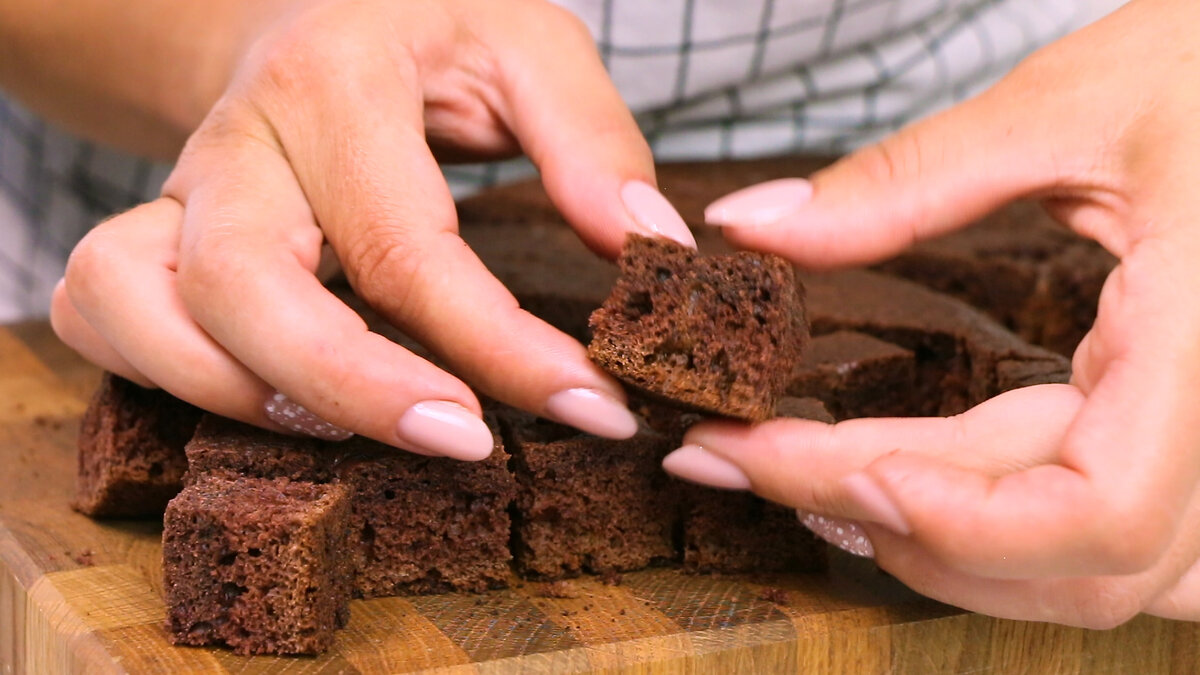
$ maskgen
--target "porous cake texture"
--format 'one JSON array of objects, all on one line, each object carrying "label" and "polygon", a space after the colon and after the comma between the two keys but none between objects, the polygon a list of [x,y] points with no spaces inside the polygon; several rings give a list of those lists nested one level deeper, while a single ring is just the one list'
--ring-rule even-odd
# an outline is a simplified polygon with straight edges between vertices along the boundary
[{"label": "porous cake texture", "polygon": [[76,496],[72,505],[77,510],[92,517],[144,517],[161,515],[168,501],[180,491],[187,465],[184,448],[201,416],[201,411],[162,390],[145,388],[107,372],[84,414],[78,439],[78,467]]},{"label": "porous cake texture", "polygon": [[346,552],[350,508],[343,486],[274,479],[205,477],[191,484],[170,503],[165,514],[163,545],[164,574],[169,636],[174,645],[226,645],[241,654],[316,654],[331,646],[334,630],[347,622],[351,573]]},{"label": "porous cake texture", "polygon": [[514,497],[517,485],[507,466],[508,457],[497,435],[492,455],[478,462],[462,462],[442,457],[427,457],[397,450],[359,437],[344,444],[336,471],[339,481],[348,489],[352,506],[349,524],[352,539],[348,550],[355,567],[354,591],[356,596],[371,597],[452,591],[481,591],[509,584],[511,555],[509,547],[511,524],[508,508]]},{"label": "porous cake texture", "polygon": [[[689,484],[686,489],[685,514],[683,525],[683,562],[686,570],[701,573],[813,572],[824,568],[826,561],[823,544],[798,521],[795,510],[766,500],[749,492],[717,490]],[[793,417],[828,422],[835,421],[821,402],[812,398],[785,397],[780,402],[777,411],[780,417]]]},{"label": "porous cake texture", "polygon": [[593,335],[588,351],[591,360],[635,389],[699,411],[750,421],[766,420],[773,415],[776,400],[788,384],[790,372],[801,356],[809,334],[804,312],[803,289],[789,264],[776,256],[746,252],[717,256],[702,256],[695,251],[670,241],[630,235],[618,262],[621,273],[608,299],[589,319]]},{"label": "porous cake texture", "polygon": [[601,574],[633,570],[678,559],[674,538],[679,516],[678,485],[661,470],[661,458],[678,446],[677,439],[645,427],[631,439],[615,441],[594,437],[555,423],[513,411],[503,419],[519,488],[514,506],[514,554],[518,572],[535,578],[555,579],[587,572]]}]

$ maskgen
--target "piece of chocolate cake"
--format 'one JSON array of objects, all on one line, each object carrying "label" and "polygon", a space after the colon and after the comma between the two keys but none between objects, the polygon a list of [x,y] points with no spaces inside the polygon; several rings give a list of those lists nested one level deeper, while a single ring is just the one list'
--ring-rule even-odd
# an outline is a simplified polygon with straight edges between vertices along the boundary
[{"label": "piece of chocolate cake", "polygon": [[73,507],[82,513],[95,517],[138,517],[161,516],[168,501],[181,490],[186,464],[184,448],[200,417],[201,411],[161,390],[146,389],[107,372],[82,418],[78,442],[78,466],[77,489]]},{"label": "piece of chocolate cake", "polygon": [[186,488],[167,506],[163,537],[164,580],[170,641],[184,645],[227,645],[239,654],[314,654],[326,650],[333,641],[333,631],[347,622],[351,573],[346,556],[349,510],[345,489],[341,485],[247,478],[235,480],[206,476]]},{"label": "piece of chocolate cake", "polygon": [[203,421],[188,449],[190,482],[207,476],[234,477],[243,476],[340,483],[347,488],[351,507],[350,526],[352,533],[346,552],[355,575],[354,595],[367,598],[412,593],[432,593],[452,590],[479,591],[506,585],[511,557],[508,547],[510,524],[508,511],[516,486],[506,466],[507,458],[496,431],[497,444],[489,458],[476,463],[412,454],[359,436],[337,443],[278,434],[210,415]]},{"label": "piece of chocolate cake", "polygon": [[[824,545],[798,521],[794,509],[775,504],[748,492],[718,490],[690,484],[686,486],[686,514],[684,520],[684,568],[690,572],[718,573],[813,572],[825,566]],[[784,397],[777,408],[778,415],[828,422],[835,421],[821,402],[812,398]]]},{"label": "piece of chocolate cake", "polygon": [[606,302],[591,316],[592,339],[588,351],[592,360],[616,377],[642,391],[696,410],[751,421],[767,420],[773,414],[776,400],[786,387],[791,370],[799,360],[808,335],[803,303],[803,291],[790,265],[779,257],[753,253],[703,257],[693,250],[670,241],[630,235],[619,261],[621,275]]},{"label": "piece of chocolate cake", "polygon": [[206,475],[235,479],[240,477],[281,478],[313,482],[328,482],[333,478],[332,465],[337,452],[337,444],[324,442],[311,437],[285,435],[212,414],[205,414],[185,448],[188,464],[186,482],[190,483]]},{"label": "piece of chocolate cake", "polygon": [[350,493],[351,503],[349,555],[356,570],[355,595],[368,598],[407,594],[452,591],[481,591],[508,585],[511,556],[509,546],[511,523],[508,509],[517,487],[507,467],[508,457],[498,438],[490,457],[474,463],[439,457],[428,457],[400,451],[359,436],[343,443],[336,473]]},{"label": "piece of chocolate cake", "polygon": [[819,398],[837,419],[904,414],[905,406],[896,403],[905,399],[913,389],[916,375],[915,358],[912,351],[861,333],[850,331],[838,331],[814,337],[802,361],[794,371],[787,390],[789,396]]},{"label": "piece of chocolate cake", "polygon": [[916,380],[911,392],[892,401],[892,415],[954,415],[1009,389],[1032,384],[1069,381],[1070,363],[1060,355],[1026,343],[982,313],[957,300],[902,279],[865,271],[848,271],[835,274],[806,276],[807,308],[814,336],[848,330],[867,334],[912,351],[916,362]]},{"label": "piece of chocolate cake", "polygon": [[678,518],[678,498],[675,485],[660,468],[662,457],[678,446],[677,439],[646,428],[629,440],[615,441],[592,436],[513,410],[503,421],[519,487],[514,510],[514,553],[519,573],[539,579],[555,579],[587,572],[601,574],[633,570],[677,559],[674,534]]},{"label": "piece of chocolate cake", "polygon": [[1098,244],[1060,227],[1036,202],[1018,202],[986,217],[971,227],[922,243],[877,266],[882,270],[905,277],[965,301],[986,312],[1027,341],[1069,356],[1095,320],[1101,287],[1118,260]]}]

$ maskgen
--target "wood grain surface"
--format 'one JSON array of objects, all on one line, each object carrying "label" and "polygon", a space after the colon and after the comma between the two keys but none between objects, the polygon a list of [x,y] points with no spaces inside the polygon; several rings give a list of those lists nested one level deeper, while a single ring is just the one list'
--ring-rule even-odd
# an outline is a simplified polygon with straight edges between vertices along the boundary
[{"label": "wood grain surface", "polygon": [[834,554],[828,574],[764,578],[692,576],[664,568],[626,575],[612,586],[590,577],[555,586],[525,582],[499,592],[353,601],[349,626],[339,633],[333,650],[318,658],[237,657],[224,650],[171,647],[163,630],[160,523],[140,521],[93,521],[68,509],[75,471],[74,445],[77,421],[100,374],[63,347],[43,322],[0,328],[0,673],[235,673],[564,672],[715,673],[1191,673],[1200,671],[1197,626],[1142,617],[1113,631],[1095,632],[1041,624],[997,620],[963,612],[916,596],[865,562]]}]

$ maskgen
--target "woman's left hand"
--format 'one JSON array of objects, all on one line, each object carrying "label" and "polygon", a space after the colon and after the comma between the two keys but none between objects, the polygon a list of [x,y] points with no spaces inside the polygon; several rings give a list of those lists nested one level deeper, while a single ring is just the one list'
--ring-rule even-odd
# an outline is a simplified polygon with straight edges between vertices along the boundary
[{"label": "woman's left hand", "polygon": [[1071,385],[1042,385],[1006,393],[954,418],[853,420],[832,426],[799,420],[772,421],[751,428],[726,422],[701,423],[688,432],[685,448],[664,460],[667,469],[684,478],[730,488],[744,488],[812,515],[805,522],[831,540],[874,555],[879,565],[921,593],[961,607],[997,616],[1107,629],[1142,613],[1200,620],[1200,233],[1200,58],[1192,28],[1200,23],[1200,5],[1192,0],[1135,0],[1119,12],[1035,54],[989,92],[853,155],[814,177],[811,186],[796,181],[768,184],[718,201],[707,214],[735,245],[777,253],[805,266],[833,266],[881,260],[915,241],[953,230],[1018,197],[1040,196],[1054,215],[1077,232],[1097,240],[1122,259],[1104,287],[1095,324],[1075,353]]}]

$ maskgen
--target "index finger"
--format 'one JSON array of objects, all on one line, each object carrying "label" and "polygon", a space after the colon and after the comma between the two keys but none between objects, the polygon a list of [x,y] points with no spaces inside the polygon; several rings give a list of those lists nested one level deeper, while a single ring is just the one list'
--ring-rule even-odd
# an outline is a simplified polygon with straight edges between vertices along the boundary
[{"label": "index finger", "polygon": [[[1083,403],[1083,395],[1071,385],[1048,384],[1009,391],[951,418],[859,418],[830,425],[809,420],[778,419],[752,426],[725,421],[701,422],[687,431],[683,443],[700,447],[736,465],[747,475],[755,492],[771,500],[803,510],[830,515],[844,515],[854,510],[840,481],[892,453],[913,454],[994,477],[1055,460],[1069,424]],[[1036,424],[1013,424],[1013,420],[1034,415],[1041,420]]]},{"label": "index finger", "polygon": [[[290,79],[284,95],[262,100],[317,221],[335,249],[354,288],[374,309],[426,346],[458,374],[489,396],[599,435],[622,438],[636,432],[636,420],[626,408],[621,385],[589,361],[581,344],[525,311],[459,236],[453,199],[424,137],[422,69],[426,64],[394,41],[426,42],[430,37],[396,36],[390,24],[381,36],[377,25],[341,25],[348,19],[318,15],[308,20],[328,18],[332,23],[302,34],[313,40],[279,47],[302,55],[334,53],[340,58],[306,58],[308,77]],[[337,130],[336,134],[311,134],[314,118]],[[346,101],[370,101],[370,105],[346,105]]]}]

